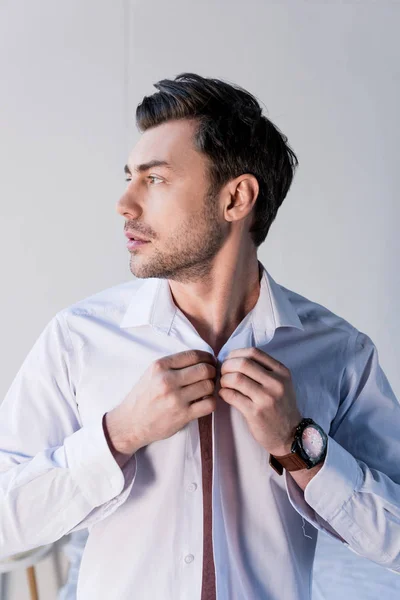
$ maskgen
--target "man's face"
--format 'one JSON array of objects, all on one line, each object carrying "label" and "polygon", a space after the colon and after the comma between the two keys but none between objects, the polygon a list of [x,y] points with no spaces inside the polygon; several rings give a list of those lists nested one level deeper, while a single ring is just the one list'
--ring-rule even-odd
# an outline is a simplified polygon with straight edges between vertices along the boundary
[{"label": "man's face", "polygon": [[[130,270],[137,278],[167,278],[185,283],[200,278],[209,272],[212,260],[221,248],[228,233],[227,223],[223,221],[219,198],[208,195],[210,182],[207,175],[206,158],[194,149],[192,138],[195,130],[194,121],[180,120],[167,122],[144,132],[129,156],[128,164],[129,172],[126,176],[129,181],[125,192],[117,204],[117,211],[126,219],[125,230],[142,236],[151,241],[131,250]],[[136,172],[137,166],[155,159],[165,161],[173,168],[154,166],[142,172]]]}]

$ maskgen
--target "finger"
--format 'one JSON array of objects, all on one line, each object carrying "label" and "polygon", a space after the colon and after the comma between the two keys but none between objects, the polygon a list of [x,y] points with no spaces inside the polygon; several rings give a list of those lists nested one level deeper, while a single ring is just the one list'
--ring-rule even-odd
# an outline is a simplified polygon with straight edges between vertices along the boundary
[{"label": "finger", "polygon": [[216,380],[217,370],[215,366],[206,362],[202,362],[195,365],[180,369],[174,369],[169,372],[169,374],[177,387],[182,387],[205,380]]},{"label": "finger", "polygon": [[215,366],[217,364],[217,360],[213,354],[202,350],[191,349],[191,350],[169,355],[161,358],[157,361],[160,365],[162,367],[166,369],[179,369],[196,364],[200,362],[206,362]]},{"label": "finger", "polygon": [[179,391],[179,396],[185,404],[203,399],[205,397],[212,396],[214,392],[215,388],[214,382],[209,379],[208,380],[197,382],[187,386],[185,386]]},{"label": "finger", "polygon": [[253,401],[255,401],[258,394],[264,389],[261,385],[252,379],[241,373],[236,372],[225,374],[222,379],[222,376],[220,381],[221,385],[221,389],[230,389],[239,392]]},{"label": "finger", "polygon": [[260,349],[256,347],[245,348],[237,349],[233,350],[227,355],[226,360],[242,356],[251,359],[265,367],[268,370],[270,370],[279,374],[282,374],[287,371],[287,367],[282,363]]},{"label": "finger", "polygon": [[253,402],[248,396],[244,395],[239,391],[228,388],[222,388],[217,394],[226,402],[234,407],[241,412],[246,419],[251,418],[251,410],[253,406]]},{"label": "finger", "polygon": [[211,396],[207,396],[202,399],[192,403],[188,407],[188,413],[190,416],[190,420],[198,419],[209,414],[215,410],[216,406],[216,401],[215,397]]},{"label": "finger", "polygon": [[250,358],[241,356],[237,358],[230,358],[225,360],[221,368],[221,380],[225,382],[225,375],[238,372],[253,380],[267,389],[269,389],[272,380],[277,380],[277,375],[272,371],[268,370],[257,362]]}]

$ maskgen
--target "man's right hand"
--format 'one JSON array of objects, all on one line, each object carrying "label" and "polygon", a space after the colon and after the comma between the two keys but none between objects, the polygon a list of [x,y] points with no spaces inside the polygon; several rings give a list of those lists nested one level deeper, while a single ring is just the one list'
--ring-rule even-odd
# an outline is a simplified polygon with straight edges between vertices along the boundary
[{"label": "man's right hand", "polygon": [[105,415],[106,430],[114,448],[121,455],[120,466],[138,449],[152,442],[171,437],[189,422],[211,413],[216,409],[216,399],[213,395],[215,388],[217,359],[210,353],[199,350],[189,350],[161,358],[152,363],[122,402]]}]

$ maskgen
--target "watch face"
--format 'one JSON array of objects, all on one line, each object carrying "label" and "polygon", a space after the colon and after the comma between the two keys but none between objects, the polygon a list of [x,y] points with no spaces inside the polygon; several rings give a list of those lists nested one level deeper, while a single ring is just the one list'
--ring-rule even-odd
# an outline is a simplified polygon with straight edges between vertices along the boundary
[{"label": "watch face", "polygon": [[303,448],[306,453],[309,457],[314,459],[319,457],[322,454],[324,446],[323,439],[320,432],[314,427],[311,425],[304,429],[301,440]]}]

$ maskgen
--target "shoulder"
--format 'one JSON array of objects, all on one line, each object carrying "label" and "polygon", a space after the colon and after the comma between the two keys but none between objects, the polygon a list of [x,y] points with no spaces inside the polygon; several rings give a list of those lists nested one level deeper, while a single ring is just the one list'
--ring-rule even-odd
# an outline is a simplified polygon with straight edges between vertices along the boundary
[{"label": "shoulder", "polygon": [[281,290],[285,295],[293,307],[302,323],[306,334],[310,333],[331,335],[335,333],[347,341],[351,338],[356,337],[359,331],[350,321],[326,306],[310,298],[300,294],[282,285],[278,284]]},{"label": "shoulder", "polygon": [[98,291],[58,311],[55,317],[68,331],[70,335],[79,334],[83,334],[92,323],[109,327],[118,327],[126,311],[134,293],[143,284],[144,280],[136,278],[99,291]]}]

